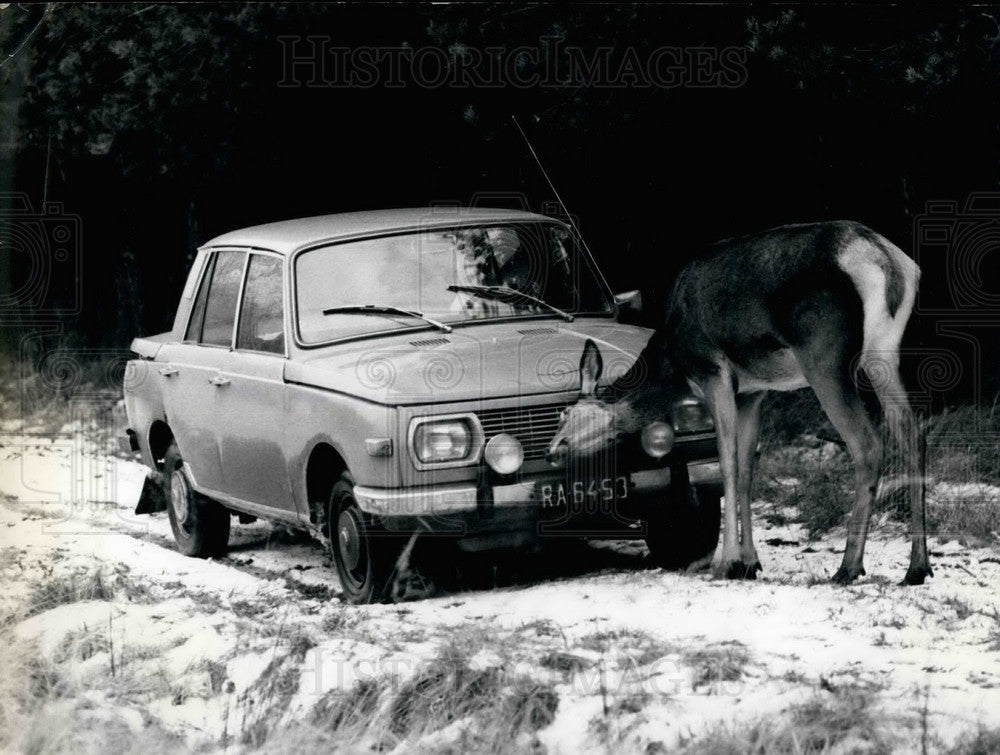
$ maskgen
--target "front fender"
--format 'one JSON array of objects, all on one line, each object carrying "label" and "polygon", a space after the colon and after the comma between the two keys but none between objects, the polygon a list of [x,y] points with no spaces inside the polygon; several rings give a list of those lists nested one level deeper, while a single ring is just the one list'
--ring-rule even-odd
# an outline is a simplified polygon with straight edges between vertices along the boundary
[{"label": "front fender", "polygon": [[[348,468],[360,484],[382,487],[399,486],[399,447],[396,409],[313,387],[289,384],[286,393],[287,400],[285,437],[288,472],[291,480],[296,509],[300,512],[309,512],[307,489],[307,464],[314,449],[321,444],[329,445],[339,454]],[[370,439],[390,439],[393,449],[391,456],[371,455],[366,451],[365,440]]]}]

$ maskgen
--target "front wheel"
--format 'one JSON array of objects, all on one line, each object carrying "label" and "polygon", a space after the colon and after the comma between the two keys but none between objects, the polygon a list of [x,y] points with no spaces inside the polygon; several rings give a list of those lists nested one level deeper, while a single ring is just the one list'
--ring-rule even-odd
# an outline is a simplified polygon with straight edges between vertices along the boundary
[{"label": "front wheel", "polygon": [[197,493],[192,487],[183,467],[183,462],[177,445],[172,443],[164,456],[163,483],[171,527],[180,552],[188,556],[204,558],[223,555],[227,548],[230,529],[230,513],[218,503]]},{"label": "front wheel", "polygon": [[397,558],[402,550],[400,538],[387,535],[370,516],[361,510],[353,494],[353,480],[345,472],[333,486],[325,517],[325,534],[340,580],[346,600],[353,604],[381,603],[387,598],[395,572]]},{"label": "front wheel", "polygon": [[721,525],[721,497],[715,493],[685,485],[684,494],[673,497],[666,507],[650,515],[646,522],[648,531],[645,539],[655,565],[668,569],[683,569],[712,555],[718,543]]}]

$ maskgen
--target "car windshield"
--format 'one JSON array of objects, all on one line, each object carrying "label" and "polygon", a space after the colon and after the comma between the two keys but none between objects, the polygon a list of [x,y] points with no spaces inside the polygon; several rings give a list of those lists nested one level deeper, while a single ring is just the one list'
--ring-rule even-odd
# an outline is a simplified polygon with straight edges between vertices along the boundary
[{"label": "car windshield", "polygon": [[296,294],[299,336],[304,343],[313,344],[361,335],[415,327],[428,327],[428,319],[449,325],[516,317],[567,317],[584,314],[611,314],[613,304],[569,231],[561,225],[540,222],[438,229],[341,243],[304,252],[295,260]]}]

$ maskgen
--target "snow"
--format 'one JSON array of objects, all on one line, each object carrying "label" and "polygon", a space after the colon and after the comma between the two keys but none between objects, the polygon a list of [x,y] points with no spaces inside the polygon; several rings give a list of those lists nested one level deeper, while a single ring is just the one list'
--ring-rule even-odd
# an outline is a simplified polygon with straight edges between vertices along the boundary
[{"label": "snow", "polygon": [[[50,702],[37,723],[58,712],[63,722],[94,720],[81,710],[103,711],[137,735],[152,724],[193,748],[220,750],[236,746],[246,721],[262,714],[266,685],[281,668],[290,668],[295,681],[280,721],[304,720],[323,695],[370,678],[407,679],[463,632],[483,638],[468,661],[473,668],[502,668],[552,683],[560,696],[555,718],[536,735],[551,752],[644,748],[657,741],[668,748],[719,725],[774,717],[828,688],[872,689],[881,716],[915,717],[924,705],[935,741],[946,743],[979,726],[1000,727],[1000,560],[997,548],[972,548],[953,541],[930,541],[935,577],[918,589],[897,586],[908,562],[909,545],[898,525],[875,529],[866,548],[866,576],[847,588],[826,582],[839,563],[843,532],[810,543],[801,526],[756,520],[756,540],[765,571],[757,582],[731,582],[646,568],[635,545],[595,544],[619,560],[578,577],[431,598],[398,606],[346,607],[309,586],[338,588],[335,572],[319,544],[282,542],[267,523],[234,527],[232,552],[220,560],[192,560],[175,552],[166,516],[138,517],[132,513],[146,468],[72,443],[13,435],[0,447],[0,551],[3,555],[4,615],[17,618],[9,632],[19,647],[53,660],[79,696]],[[115,592],[113,599],[82,600],[24,616],[34,586],[55,575],[88,574],[99,568]],[[738,647],[746,659],[733,680],[700,677],[693,653],[725,653]],[[998,499],[1000,487],[939,482],[930,493],[942,500]],[[581,666],[565,673],[540,666],[539,658],[554,651],[580,658]],[[455,741],[469,721],[457,721],[422,740],[427,748]],[[115,580],[143,588],[131,597]],[[545,622],[553,631],[529,632],[536,622]],[[634,568],[621,568],[621,557],[634,558]]]}]

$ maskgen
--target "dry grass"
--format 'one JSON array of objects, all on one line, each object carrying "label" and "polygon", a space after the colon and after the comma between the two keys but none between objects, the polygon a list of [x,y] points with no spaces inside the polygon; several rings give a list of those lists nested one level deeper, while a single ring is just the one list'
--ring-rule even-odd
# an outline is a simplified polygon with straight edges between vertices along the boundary
[{"label": "dry grass", "polygon": [[449,647],[392,695],[388,705],[388,728],[390,733],[401,740],[431,732],[455,721],[469,717],[484,709],[492,707],[502,694],[504,685],[501,671],[496,668],[472,669],[459,651]]},{"label": "dry grass", "polygon": [[947,408],[931,418],[928,430],[928,452],[929,472],[936,478],[975,483],[1000,484],[1000,456],[997,452],[997,441],[1000,436],[1000,405],[988,406],[967,405]]},{"label": "dry grass", "polygon": [[987,488],[968,491],[961,496],[952,498],[942,496],[928,505],[928,531],[943,540],[956,540],[966,546],[978,546],[995,545],[1000,539],[1000,496],[994,491]]},{"label": "dry grass", "polygon": [[[853,469],[849,455],[810,390],[769,397],[762,416],[761,449],[755,497],[798,508],[800,520],[813,538],[843,524],[849,511],[853,488]],[[968,405],[945,409],[929,418],[927,429],[927,472],[931,493],[928,498],[928,528],[930,533],[975,544],[994,542],[1000,529],[1000,501],[993,486],[1000,486],[1000,456],[995,449],[1000,432],[1000,414],[995,407]],[[904,487],[897,480],[903,465],[893,441],[887,441],[879,496],[874,511],[904,522],[909,516]],[[947,487],[933,489],[936,483],[972,485],[959,495],[949,495]]]},{"label": "dry grass", "polygon": [[949,755],[995,755],[1000,752],[1000,729],[979,728],[977,731],[969,733],[961,737],[949,748],[945,752]]},{"label": "dry grass", "polygon": [[[327,693],[306,716],[291,701],[301,699],[300,684],[311,663],[312,633],[320,629],[382,641],[360,613],[335,607],[307,627],[282,622],[272,633],[255,633],[253,642],[265,641],[270,663],[249,687],[235,695],[225,656],[202,659],[180,680],[157,669],[156,657],[137,657],[144,647],[126,649],[110,625],[67,627],[51,651],[42,656],[34,645],[18,640],[15,621],[0,627],[0,662],[5,672],[0,681],[0,750],[48,752],[74,749],[131,752],[140,750],[147,732],[154,751],[175,750],[191,747],[316,752],[334,749],[449,748],[491,752],[508,751],[513,741],[530,745],[537,731],[551,723],[560,702],[549,671],[529,675],[513,671],[512,655],[541,642],[533,626],[505,632],[476,622],[449,629],[448,639],[437,655],[406,676],[393,673],[362,679],[356,686]],[[150,597],[131,582],[124,567],[106,566],[85,571],[46,573],[21,599],[17,620],[85,601],[106,601],[113,616],[128,603]],[[164,733],[146,706],[168,700],[179,706],[227,694],[227,724],[222,734],[183,742]],[[236,601],[231,617],[236,622],[251,611],[251,601]]]},{"label": "dry grass", "polygon": [[[68,631],[48,656],[40,652],[35,643],[17,634],[16,625],[21,620],[85,601],[106,601],[118,604],[149,600],[148,590],[131,579],[123,566],[58,573],[51,569],[30,588],[21,605],[6,615],[0,636],[0,750],[33,753],[76,751],[93,752],[110,751],[132,753],[154,750],[177,750],[182,743],[155,724],[145,725],[140,736],[120,712],[131,703],[139,692],[166,692],[164,680],[136,677],[130,664],[137,658],[124,647],[117,647],[110,634],[110,624]],[[103,668],[106,682],[98,687],[76,675],[75,668],[96,662]],[[95,700],[105,696],[115,703],[95,706]]]},{"label": "dry grass", "polygon": [[721,723],[704,735],[684,743],[679,750],[685,755],[817,755],[835,752],[887,753],[892,751],[889,729],[872,714],[872,693],[856,688],[844,688],[830,694],[819,693],[807,702],[789,708],[784,715],[736,725]]},{"label": "dry grass", "polygon": [[744,672],[750,661],[750,655],[746,647],[738,642],[733,641],[708,646],[685,654],[684,660],[686,664],[694,667],[693,687],[696,692],[705,688],[710,690],[724,692],[730,689],[731,685],[741,682],[744,677]]},{"label": "dry grass", "polygon": [[290,652],[273,659],[261,674],[256,684],[242,696],[243,712],[241,724],[240,743],[253,748],[258,748],[268,741],[281,721],[290,702],[299,688],[300,670]]},{"label": "dry grass", "polygon": [[120,599],[129,602],[145,601],[149,599],[149,589],[130,578],[127,569],[120,567],[109,575],[102,566],[89,570],[79,570],[66,574],[52,574],[34,585],[30,594],[25,616],[32,616],[52,609],[62,605],[91,600],[109,600]]},{"label": "dry grass", "polygon": [[507,672],[504,667],[475,668],[463,647],[448,643],[432,660],[421,665],[412,676],[402,681],[389,675],[362,679],[348,690],[331,690],[317,702],[307,722],[295,722],[275,732],[266,742],[252,742],[266,751],[322,752],[333,748],[350,751],[403,749],[488,752],[507,752],[516,742],[530,743],[535,732],[553,722],[560,697],[551,685]]},{"label": "dry grass", "polygon": [[826,448],[824,453],[803,453],[801,447],[777,449],[759,462],[758,481],[754,495],[780,505],[794,507],[799,513],[799,519],[804,525],[810,537],[816,538],[841,524],[849,512],[852,498],[853,473],[848,455],[840,448]]},{"label": "dry grass", "polygon": [[20,738],[18,751],[27,755],[49,755],[53,753],[113,753],[124,755],[146,755],[150,753],[187,752],[188,748],[182,738],[168,732],[155,723],[146,724],[138,734],[124,719],[95,710],[89,710],[67,703],[46,706],[31,722]]},{"label": "dry grass", "polygon": [[582,671],[594,665],[594,662],[575,654],[559,650],[554,650],[543,655],[539,662],[541,667],[564,673],[572,673]]},{"label": "dry grass", "polygon": [[581,648],[597,652],[606,652],[613,648],[643,649],[651,647],[655,648],[657,653],[662,648],[662,655],[666,655],[670,650],[668,646],[644,631],[627,628],[619,628],[608,630],[599,630],[581,637],[578,643]]},{"label": "dry grass", "polygon": [[57,437],[73,416],[73,404],[83,402],[91,412],[101,407],[108,411],[121,396],[123,368],[126,351],[116,355],[110,352],[97,355],[85,349],[61,348],[42,354],[34,361],[0,359],[0,417],[20,420],[25,431],[45,437]]},{"label": "dry grass", "polygon": [[59,606],[89,600],[109,600],[113,598],[113,590],[102,569],[98,568],[87,572],[78,571],[68,574],[53,575],[46,579],[35,584],[31,592],[26,614],[30,616],[45,612]]},{"label": "dry grass", "polygon": [[312,724],[319,729],[334,735],[340,732],[363,732],[378,711],[380,699],[385,691],[383,680],[362,679],[350,690],[335,690],[328,693],[317,703],[312,712]]}]

